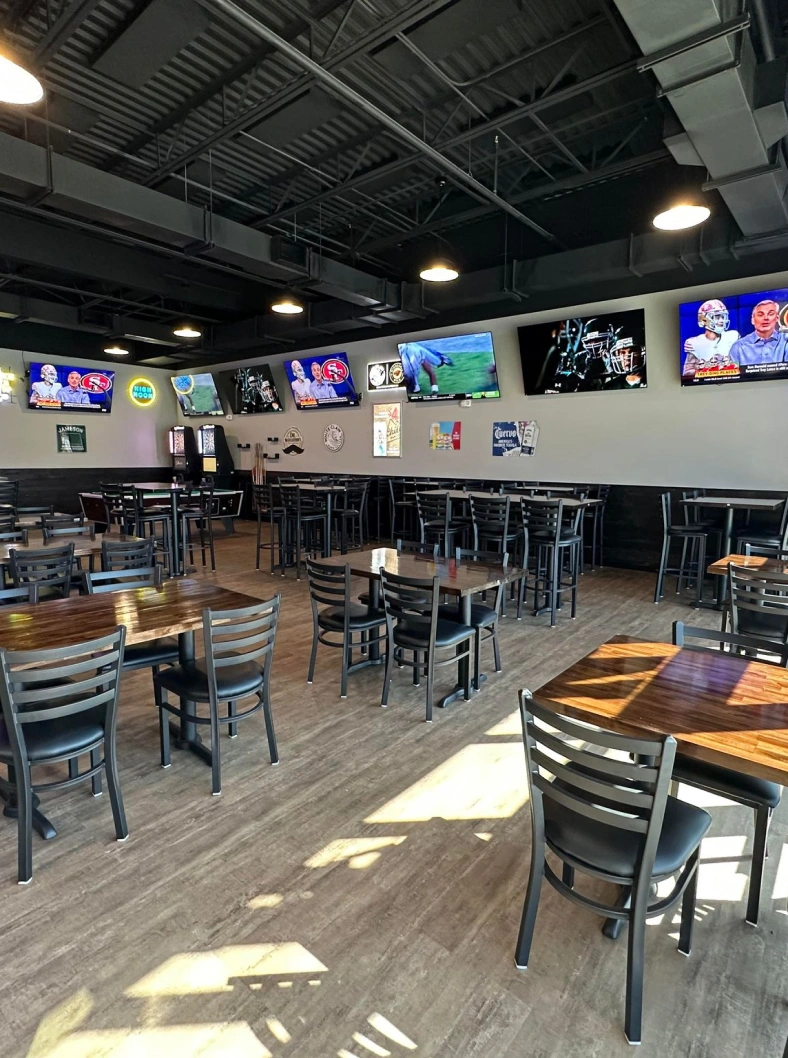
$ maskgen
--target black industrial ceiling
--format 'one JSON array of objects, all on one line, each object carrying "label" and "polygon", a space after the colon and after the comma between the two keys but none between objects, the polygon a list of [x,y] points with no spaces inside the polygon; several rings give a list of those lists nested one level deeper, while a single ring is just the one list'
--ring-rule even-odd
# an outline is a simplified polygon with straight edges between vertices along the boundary
[{"label": "black industrial ceiling", "polygon": [[[347,340],[781,268],[788,241],[788,218],[778,212],[785,173],[785,10],[783,0],[759,0],[721,14],[709,0],[561,0],[100,0],[0,0],[0,32],[42,77],[46,99],[31,109],[0,105],[0,347],[100,358],[109,337],[131,342],[134,362],[179,367]],[[694,232],[667,236],[651,231],[653,213],[686,194],[711,206],[714,219]],[[689,113],[705,94],[732,112],[729,152],[735,155],[738,131],[751,153],[725,159]],[[419,268],[440,250],[460,265],[461,279],[441,289],[418,281]],[[302,297],[307,311],[296,319],[271,316],[269,302],[285,289]],[[201,324],[205,336],[195,349],[172,337],[172,327],[184,317]],[[757,208],[774,189],[776,209]]]}]

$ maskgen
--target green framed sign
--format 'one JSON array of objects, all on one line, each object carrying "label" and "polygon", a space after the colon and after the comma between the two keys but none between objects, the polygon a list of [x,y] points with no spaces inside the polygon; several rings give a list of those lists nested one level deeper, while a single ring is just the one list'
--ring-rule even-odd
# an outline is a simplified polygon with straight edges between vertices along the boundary
[{"label": "green framed sign", "polygon": [[84,425],[56,424],[57,448],[57,452],[74,453],[83,453],[87,451],[86,428]]}]

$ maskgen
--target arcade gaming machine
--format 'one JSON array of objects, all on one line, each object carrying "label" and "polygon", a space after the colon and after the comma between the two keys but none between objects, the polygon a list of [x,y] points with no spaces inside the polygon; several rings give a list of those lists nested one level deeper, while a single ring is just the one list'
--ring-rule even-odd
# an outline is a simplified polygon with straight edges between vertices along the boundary
[{"label": "arcade gaming machine", "polygon": [[175,472],[182,475],[186,481],[196,481],[200,471],[200,463],[194,431],[191,426],[175,426],[169,430],[169,444],[173,468]]},{"label": "arcade gaming machine", "polygon": [[234,464],[225,435],[223,426],[215,424],[206,424],[200,426],[198,430],[198,448],[201,458],[201,471],[203,476],[209,475],[213,477],[216,488],[233,488],[232,475],[234,468]]}]

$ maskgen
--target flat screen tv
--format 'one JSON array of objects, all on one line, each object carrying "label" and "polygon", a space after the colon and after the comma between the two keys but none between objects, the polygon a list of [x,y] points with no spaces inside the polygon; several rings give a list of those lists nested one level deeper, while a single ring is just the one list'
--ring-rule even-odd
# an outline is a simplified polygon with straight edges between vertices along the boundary
[{"label": "flat screen tv", "polygon": [[224,416],[224,410],[213,377],[210,373],[189,375],[172,376],[171,381],[183,414],[190,417],[207,416]]},{"label": "flat screen tv", "polygon": [[399,344],[398,348],[404,374],[408,401],[423,401],[498,398],[500,394],[492,335],[489,331],[445,337],[433,338]]},{"label": "flat screen tv", "polygon": [[683,386],[689,386],[788,378],[788,288],[762,292],[706,299],[680,305],[679,315],[681,380]]},{"label": "flat screen tv", "polygon": [[517,328],[525,394],[532,395],[639,389],[647,387],[647,371],[645,333],[645,315],[643,309],[621,312],[608,312],[584,317],[566,318],[553,322]]},{"label": "flat screen tv", "polygon": [[300,409],[320,408],[359,405],[361,398],[355,388],[346,353],[333,353],[321,356],[308,356],[284,362],[284,366],[296,406]]},{"label": "flat screen tv", "polygon": [[72,411],[83,413],[111,413],[115,371],[94,370],[68,365],[54,365],[50,363],[30,363],[29,408],[39,410]]},{"label": "flat screen tv", "polygon": [[260,414],[284,411],[283,405],[274,382],[270,367],[266,363],[221,374],[217,380],[234,414],[241,415]]}]

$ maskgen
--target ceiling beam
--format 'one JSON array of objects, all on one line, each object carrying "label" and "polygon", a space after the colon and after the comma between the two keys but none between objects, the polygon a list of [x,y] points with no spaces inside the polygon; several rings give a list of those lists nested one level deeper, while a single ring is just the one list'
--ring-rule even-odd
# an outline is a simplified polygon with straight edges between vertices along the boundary
[{"label": "ceiling beam", "polygon": [[38,66],[43,67],[47,65],[66,41],[70,38],[82,22],[89,17],[100,4],[102,0],[71,0],[39,41],[33,51],[33,58]]},{"label": "ceiling beam", "polygon": [[391,116],[315,62],[258,20],[245,12],[231,0],[211,0],[211,7],[217,7],[231,15],[241,24],[276,46],[285,55],[302,68],[331,93],[366,114],[434,164],[436,168],[451,177],[456,184],[468,190],[476,197],[490,202],[501,210],[509,214],[553,245],[561,245],[551,233],[522,213],[496,193],[397,121]]},{"label": "ceiling beam", "polygon": [[[302,76],[215,130],[195,145],[179,155],[171,158],[144,181],[149,186],[155,186],[173,172],[205,154],[211,148],[230,137],[259,123],[265,118],[300,98],[315,84],[310,76]],[[417,0],[407,8],[379,24],[326,61],[325,69],[330,70],[338,69],[367,54],[391,38],[399,31],[407,28],[446,7],[455,0]],[[218,7],[212,0],[198,0],[216,16]]]}]

